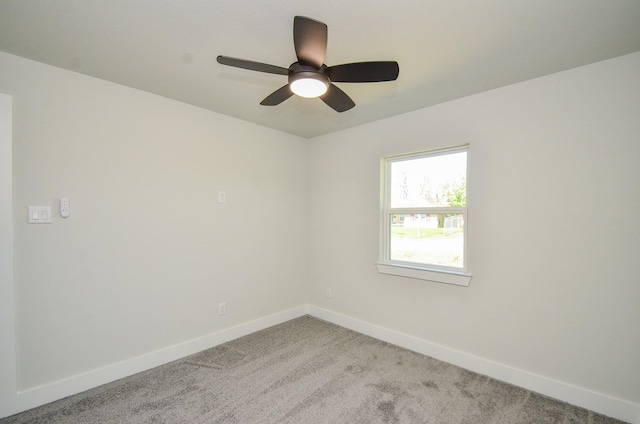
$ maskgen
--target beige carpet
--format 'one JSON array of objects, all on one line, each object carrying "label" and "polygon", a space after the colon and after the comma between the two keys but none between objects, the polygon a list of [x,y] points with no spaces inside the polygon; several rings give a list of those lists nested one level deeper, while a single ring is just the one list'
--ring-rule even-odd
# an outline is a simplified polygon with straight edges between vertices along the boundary
[{"label": "beige carpet", "polygon": [[137,375],[1,420],[0,424],[19,423],[363,423],[466,423],[473,424],[496,423],[577,423],[582,424],[621,423],[616,420],[533,393],[407,350],[311,317],[306,316],[270,328]]}]

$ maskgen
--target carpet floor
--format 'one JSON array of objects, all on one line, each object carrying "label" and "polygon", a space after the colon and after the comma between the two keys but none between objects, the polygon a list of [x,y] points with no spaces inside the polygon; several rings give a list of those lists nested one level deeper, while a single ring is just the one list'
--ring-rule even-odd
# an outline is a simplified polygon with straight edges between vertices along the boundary
[{"label": "carpet floor", "polygon": [[0,420],[0,424],[29,423],[287,423],[303,424],[324,423],[422,423],[455,424],[516,423],[609,424],[622,422],[493,379],[381,341],[309,316],[305,316],[252,334],[136,375]]}]

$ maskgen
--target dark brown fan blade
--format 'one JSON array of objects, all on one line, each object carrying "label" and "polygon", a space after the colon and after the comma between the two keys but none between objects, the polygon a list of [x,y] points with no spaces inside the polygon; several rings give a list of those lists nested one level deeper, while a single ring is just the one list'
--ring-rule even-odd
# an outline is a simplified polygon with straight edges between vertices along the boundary
[{"label": "dark brown fan blade", "polygon": [[327,36],[328,32],[327,25],[321,22],[306,17],[296,16],[294,22],[293,32],[295,49],[298,60],[301,64],[314,66],[318,69],[323,65],[327,47]]},{"label": "dark brown fan blade", "polygon": [[274,106],[278,105],[293,95],[293,93],[290,89],[288,84],[275,91],[264,99],[260,104],[266,106]]},{"label": "dark brown fan blade", "polygon": [[373,62],[366,62],[352,63],[333,66],[327,68],[326,72],[332,82],[349,82],[353,83],[364,82],[371,82],[392,81],[398,78],[399,70],[398,62],[392,61],[375,61]]},{"label": "dark brown fan blade", "polygon": [[320,97],[326,104],[338,112],[343,112],[352,108],[356,105],[351,98],[334,84],[330,84],[330,85],[326,93]]},{"label": "dark brown fan blade", "polygon": [[289,71],[287,68],[285,68],[273,65],[241,59],[223,56],[221,55],[217,57],[217,62],[224,65],[256,71],[274,74],[284,75],[288,75]]}]

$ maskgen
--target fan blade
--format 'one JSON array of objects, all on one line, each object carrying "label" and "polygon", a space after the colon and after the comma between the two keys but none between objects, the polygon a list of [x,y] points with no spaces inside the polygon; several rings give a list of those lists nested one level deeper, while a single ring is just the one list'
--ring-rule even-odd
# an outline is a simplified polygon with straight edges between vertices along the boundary
[{"label": "fan blade", "polygon": [[326,93],[320,97],[326,104],[338,112],[343,112],[352,108],[356,105],[351,98],[343,91],[339,88],[331,83]]},{"label": "fan blade", "polygon": [[296,54],[299,62],[304,65],[311,65],[320,70],[324,62],[327,46],[327,37],[328,32],[327,25],[321,22],[305,17],[299,16],[295,16],[293,29],[294,43]]},{"label": "fan blade", "polygon": [[376,61],[372,62],[362,62],[345,64],[328,67],[326,73],[332,82],[349,82],[353,83],[364,82],[372,82],[391,81],[396,80],[399,74],[399,66],[397,62],[393,61]]},{"label": "fan blade", "polygon": [[261,72],[283,75],[288,75],[289,71],[287,68],[267,64],[258,62],[235,58],[220,55],[217,58],[217,62],[224,65],[245,69]]},{"label": "fan blade", "polygon": [[275,106],[281,103],[286,100],[294,94],[290,89],[288,84],[275,91],[264,99],[260,104],[266,106]]}]

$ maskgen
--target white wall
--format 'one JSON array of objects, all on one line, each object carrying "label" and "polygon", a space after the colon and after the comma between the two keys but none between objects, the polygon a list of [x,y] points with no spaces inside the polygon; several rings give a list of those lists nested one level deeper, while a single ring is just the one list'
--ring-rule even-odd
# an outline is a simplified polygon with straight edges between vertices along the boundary
[{"label": "white wall", "polygon": [[17,399],[17,386],[16,365],[14,293],[13,276],[13,206],[12,169],[12,97],[5,94],[0,94],[0,383],[0,417],[6,415],[12,411]]},{"label": "white wall", "polygon": [[[306,238],[303,230],[307,225],[307,144],[303,139],[136,90],[0,53],[0,92],[14,96],[13,138],[16,323],[18,362],[18,388],[22,392],[143,355],[306,304]],[[27,225],[27,206],[53,206],[52,225]],[[65,220],[55,213],[59,197],[69,197],[72,215]],[[218,316],[218,302],[227,302],[227,315]],[[217,191],[226,191],[226,203],[218,203]]]},{"label": "white wall", "polygon": [[[640,218],[640,52],[631,55],[521,83],[321,137],[312,140],[310,194],[310,304],[335,316],[343,316],[413,337],[493,363],[629,402],[639,412],[640,396]],[[379,199],[379,161],[382,156],[469,143],[469,188],[468,199],[469,263],[473,278],[468,288],[378,274],[374,265],[378,257]],[[324,298],[324,288],[332,288],[333,298]]]}]

